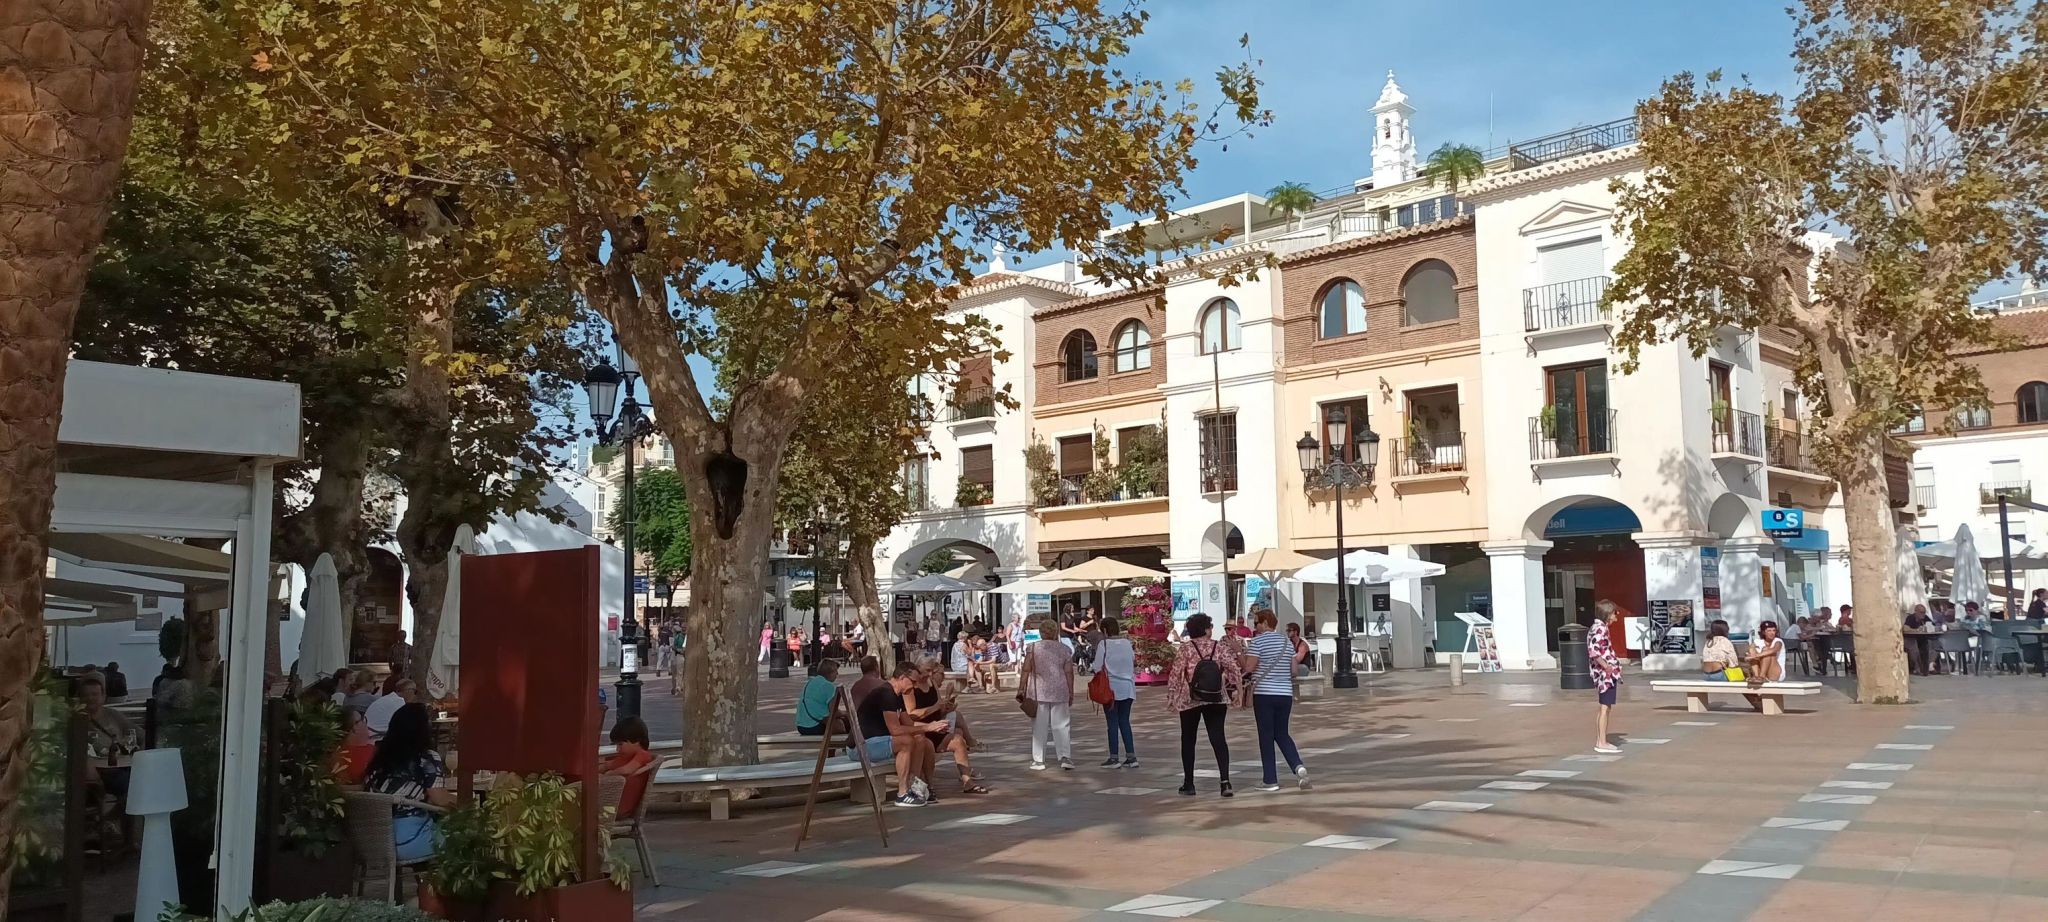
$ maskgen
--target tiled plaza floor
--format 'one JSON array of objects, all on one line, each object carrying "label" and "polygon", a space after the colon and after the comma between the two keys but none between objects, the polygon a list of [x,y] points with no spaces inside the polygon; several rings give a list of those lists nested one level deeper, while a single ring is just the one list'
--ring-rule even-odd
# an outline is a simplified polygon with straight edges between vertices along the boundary
[{"label": "tiled plaza floor", "polygon": [[[1937,678],[1915,680],[1915,706],[1880,708],[1853,705],[1841,679],[1824,695],[1795,700],[1792,713],[1767,719],[1734,702],[1704,716],[1685,713],[1682,696],[1651,693],[1647,678],[1631,673],[1614,721],[1624,754],[1598,758],[1591,752],[1591,692],[1558,692],[1555,675],[1477,677],[1453,690],[1444,671],[1366,677],[1368,688],[1298,704],[1293,724],[1315,782],[1313,791],[1257,792],[1256,733],[1248,712],[1229,716],[1234,800],[1218,798],[1216,778],[1199,779],[1200,797],[1179,797],[1178,731],[1157,692],[1142,692],[1136,713],[1141,769],[1098,769],[1106,750],[1100,713],[1082,698],[1074,716],[1076,771],[1026,771],[1028,727],[1007,695],[972,697],[968,713],[984,743],[978,762],[994,795],[955,796],[951,766],[941,762],[938,805],[885,809],[891,844],[883,849],[867,808],[830,800],[801,852],[791,851],[801,808],[736,809],[734,821],[711,824],[700,811],[666,814],[651,824],[664,886],[640,888],[640,919],[863,920],[1006,918],[1044,920],[1168,917],[1280,920],[1802,920],[1863,919],[2048,920],[2048,678]],[[784,729],[798,680],[764,681],[762,728]],[[647,714],[658,738],[677,724],[673,699],[649,696]],[[1197,766],[1215,767],[1203,741]]]}]

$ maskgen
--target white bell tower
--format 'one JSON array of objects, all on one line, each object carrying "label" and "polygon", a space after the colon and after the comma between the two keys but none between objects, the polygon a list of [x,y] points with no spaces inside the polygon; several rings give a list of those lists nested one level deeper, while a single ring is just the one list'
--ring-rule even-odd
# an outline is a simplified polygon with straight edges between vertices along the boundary
[{"label": "white bell tower", "polygon": [[1375,115],[1372,154],[1373,163],[1372,180],[1375,188],[1384,188],[1414,179],[1418,170],[1416,150],[1409,124],[1409,117],[1414,111],[1390,69],[1386,83],[1372,111]]}]

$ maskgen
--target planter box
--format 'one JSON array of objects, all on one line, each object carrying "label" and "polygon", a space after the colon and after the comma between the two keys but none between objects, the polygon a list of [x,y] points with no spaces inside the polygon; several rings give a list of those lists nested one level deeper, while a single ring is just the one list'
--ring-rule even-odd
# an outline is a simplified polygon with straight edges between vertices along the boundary
[{"label": "planter box", "polygon": [[519,897],[509,883],[494,884],[484,918],[497,922],[631,922],[633,915],[632,893],[615,886],[608,878],[544,890],[529,897]]},{"label": "planter box", "polygon": [[1141,670],[1134,673],[1134,684],[1141,686],[1158,686],[1168,684],[1169,679],[1167,673],[1163,671],[1147,671]]}]

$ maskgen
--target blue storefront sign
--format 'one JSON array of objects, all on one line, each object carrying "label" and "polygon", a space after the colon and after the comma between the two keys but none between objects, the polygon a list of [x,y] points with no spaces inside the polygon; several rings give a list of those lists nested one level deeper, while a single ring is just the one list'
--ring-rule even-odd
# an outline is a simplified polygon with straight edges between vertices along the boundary
[{"label": "blue storefront sign", "polygon": [[1800,509],[1774,508],[1763,509],[1759,514],[1761,527],[1766,535],[1773,538],[1798,538],[1804,533],[1804,511]]}]

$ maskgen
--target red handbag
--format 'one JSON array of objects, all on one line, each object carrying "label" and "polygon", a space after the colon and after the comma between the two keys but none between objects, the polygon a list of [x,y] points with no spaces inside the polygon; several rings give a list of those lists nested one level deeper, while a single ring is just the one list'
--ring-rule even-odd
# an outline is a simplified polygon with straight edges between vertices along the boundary
[{"label": "red handbag", "polygon": [[1116,700],[1109,678],[1105,670],[1094,674],[1089,683],[1088,690],[1090,700],[1096,704],[1105,706],[1114,704]]}]

